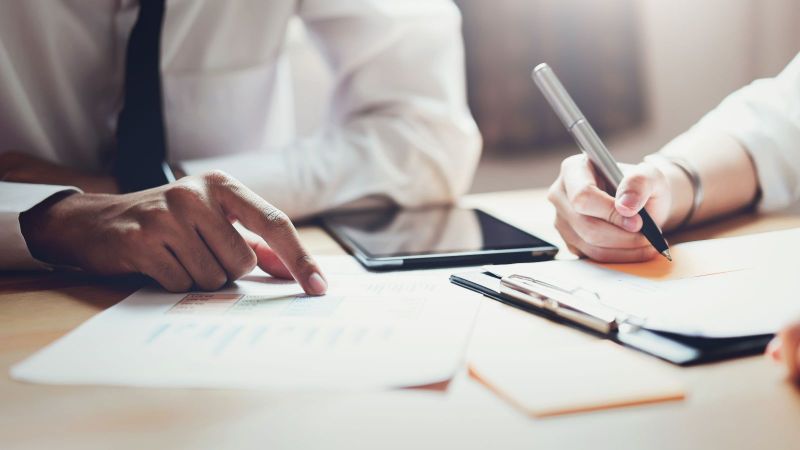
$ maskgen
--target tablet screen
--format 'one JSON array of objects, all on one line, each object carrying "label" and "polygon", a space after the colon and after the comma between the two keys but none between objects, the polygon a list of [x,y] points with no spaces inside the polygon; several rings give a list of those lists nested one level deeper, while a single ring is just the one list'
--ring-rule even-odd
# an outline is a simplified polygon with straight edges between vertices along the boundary
[{"label": "tablet screen", "polygon": [[324,219],[327,226],[331,231],[356,246],[369,257],[378,258],[433,254],[467,253],[490,250],[525,249],[534,248],[551,247],[551,244],[506,223],[480,210],[445,207],[408,210],[381,210],[347,213],[329,216]]}]

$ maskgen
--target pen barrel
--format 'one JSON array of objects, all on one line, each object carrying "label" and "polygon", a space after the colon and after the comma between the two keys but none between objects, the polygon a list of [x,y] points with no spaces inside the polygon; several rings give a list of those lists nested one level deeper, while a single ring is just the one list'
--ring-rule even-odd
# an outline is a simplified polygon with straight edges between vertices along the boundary
[{"label": "pen barrel", "polygon": [[568,130],[573,136],[582,150],[611,185],[616,189],[622,180],[623,175],[616,162],[602,141],[585,118],[576,104],[552,69],[545,63],[541,63],[533,70],[532,77],[547,101]]},{"label": "pen barrel", "polygon": [[663,235],[661,230],[644,208],[639,211],[639,216],[642,218],[643,224],[641,232],[656,250],[660,253],[662,253],[669,248],[668,244]]},{"label": "pen barrel", "polygon": [[[541,63],[533,70],[532,77],[547,101],[572,135],[583,152],[609,184],[607,191],[610,195],[614,196],[624,176],[617,163],[600,138],[585,118],[554,72],[546,63]],[[641,232],[658,251],[669,258],[668,246],[659,228],[643,208],[639,213],[643,221]]]},{"label": "pen barrel", "polygon": [[579,120],[583,119],[583,114],[575,103],[558,78],[548,64],[543,63],[536,66],[532,73],[532,78],[556,114],[568,129]]},{"label": "pen barrel", "polygon": [[594,165],[601,173],[613,188],[613,192],[615,193],[624,176],[618,165],[600,138],[588,122],[584,119],[580,119],[569,130],[580,147]]}]

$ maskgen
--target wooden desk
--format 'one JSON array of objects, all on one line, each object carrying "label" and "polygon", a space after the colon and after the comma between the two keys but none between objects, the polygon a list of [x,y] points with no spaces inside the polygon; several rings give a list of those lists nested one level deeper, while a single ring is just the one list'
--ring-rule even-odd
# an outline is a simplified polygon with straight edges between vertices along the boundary
[{"label": "wooden desk", "polygon": [[[8,377],[9,367],[66,333],[96,313],[116,303],[136,289],[136,285],[112,284],[92,277],[58,274],[4,274],[0,281],[0,448],[115,448],[391,448],[665,448],[800,448],[800,392],[785,382],[780,369],[760,356],[681,370],[663,363],[687,384],[690,394],[686,401],[537,420],[526,418],[493,396],[464,373],[457,375],[444,392],[412,390],[378,393],[284,393],[212,390],[182,390],[34,385],[15,382]],[[551,241],[562,243],[552,226],[553,212],[544,199],[543,190],[474,195],[464,199],[464,205],[478,206]],[[779,215],[742,217],[708,226],[671,240],[717,237],[800,226],[800,216]],[[506,326],[498,317],[514,318],[548,339],[591,339],[580,333],[486,300],[482,305],[477,324],[488,328]],[[305,228],[301,232],[306,243],[316,254],[337,254],[343,251],[319,229]]]}]

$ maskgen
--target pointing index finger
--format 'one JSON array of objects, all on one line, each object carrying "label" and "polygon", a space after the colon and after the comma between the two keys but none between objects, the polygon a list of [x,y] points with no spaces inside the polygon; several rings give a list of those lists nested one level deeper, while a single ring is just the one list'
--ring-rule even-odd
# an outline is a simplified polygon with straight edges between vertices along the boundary
[{"label": "pointing index finger", "polygon": [[238,219],[242,225],[265,240],[283,262],[293,276],[308,294],[321,295],[327,291],[327,283],[319,267],[301,243],[296,230],[288,216],[236,180],[224,174],[217,174],[214,188],[215,196],[226,213]]}]

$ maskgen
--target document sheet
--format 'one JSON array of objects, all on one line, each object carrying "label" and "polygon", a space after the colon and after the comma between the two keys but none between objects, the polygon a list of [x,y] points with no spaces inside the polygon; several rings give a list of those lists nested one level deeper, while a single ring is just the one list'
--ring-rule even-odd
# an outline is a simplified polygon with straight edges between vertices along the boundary
[{"label": "document sheet", "polygon": [[503,274],[519,273],[579,292],[625,314],[631,314],[642,319],[647,328],[695,336],[720,338],[774,333],[788,321],[800,317],[800,283],[793,249],[800,249],[800,228],[738,237],[699,241],[673,246],[675,259],[671,264],[662,258],[647,263],[602,265],[584,261],[561,261],[493,267],[491,271]]},{"label": "document sheet", "polygon": [[144,288],[11,369],[13,378],[41,383],[121,385],[163,387],[342,389],[385,388],[422,385],[447,380],[460,368],[479,300],[469,292],[449,284],[446,275],[425,273],[375,275],[357,268],[349,257],[320,258],[329,280],[329,294],[318,297],[306,296],[295,282],[272,278],[258,270],[230,287],[217,292],[167,293],[157,287]]}]

